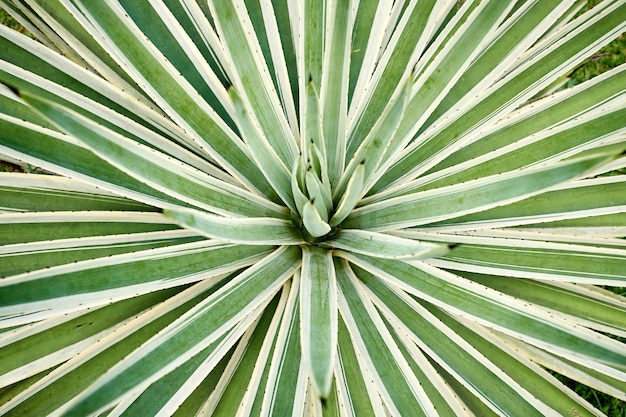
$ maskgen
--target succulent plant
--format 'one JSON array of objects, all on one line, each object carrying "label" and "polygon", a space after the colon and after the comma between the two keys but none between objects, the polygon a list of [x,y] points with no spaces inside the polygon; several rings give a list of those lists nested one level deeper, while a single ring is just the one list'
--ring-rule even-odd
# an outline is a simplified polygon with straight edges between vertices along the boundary
[{"label": "succulent plant", "polygon": [[556,379],[550,370],[625,400],[626,379],[626,299],[602,287],[624,287],[626,267],[626,177],[601,175],[626,166],[626,66],[622,65],[574,87],[562,88],[571,68],[625,31],[626,2],[607,0],[581,14],[581,1],[324,0],[149,0],[16,0],[0,2],[29,32],[30,36],[0,26],[0,154],[57,175],[0,172],[0,414],[7,416],[165,415],[390,416],[444,415],[577,416],[602,414]]}]

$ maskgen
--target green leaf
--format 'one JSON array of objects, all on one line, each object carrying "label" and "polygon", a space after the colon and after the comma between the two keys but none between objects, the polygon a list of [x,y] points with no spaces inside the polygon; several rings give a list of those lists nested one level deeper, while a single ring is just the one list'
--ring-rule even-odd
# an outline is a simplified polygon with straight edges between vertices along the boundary
[{"label": "green leaf", "polygon": [[402,228],[426,224],[475,212],[483,211],[489,208],[506,205],[538,194],[549,188],[564,182],[579,178],[592,169],[611,160],[606,156],[595,156],[543,166],[535,167],[483,178],[434,190],[425,191],[402,197],[393,198],[385,201],[364,206],[353,211],[342,225],[347,228],[359,228],[369,230],[388,230],[394,228]]},{"label": "green leaf", "polygon": [[0,173],[0,188],[1,204],[0,211],[80,211],[84,210],[101,211],[156,211],[155,208],[119,196],[88,185],[83,182],[68,178],[58,176],[14,173]]},{"label": "green leaf", "polygon": [[168,289],[111,304],[82,315],[73,314],[59,317],[45,323],[41,322],[31,328],[30,334],[17,333],[9,337],[4,337],[1,344],[0,353],[4,359],[0,365],[0,385],[7,386],[27,376],[33,375],[62,363],[83,351],[113,329],[118,329],[131,318],[144,310],[173,296],[178,290]]},{"label": "green leaf", "polygon": [[[485,89],[475,98],[475,105],[464,105],[443,122],[424,134],[404,151],[401,159],[396,162],[379,182],[378,189],[412,179],[430,168],[448,156],[453,144],[459,147],[473,139],[472,133],[480,134],[480,127],[488,123],[492,123],[530,99],[553,80],[556,75],[575,65],[613,38],[611,32],[616,35],[623,31],[623,15],[626,11],[626,6],[618,2],[607,2],[600,8],[594,9],[577,20],[571,22],[559,33],[552,34],[553,38],[540,43],[537,48],[526,55],[529,59],[521,65],[519,63],[500,81]],[[463,142],[456,143],[462,138]]]},{"label": "green leaf", "polygon": [[327,398],[330,393],[337,346],[337,291],[335,271],[331,252],[312,246],[303,248],[303,253],[300,290],[300,306],[302,349],[304,361],[310,369],[313,385],[316,393],[323,398]]},{"label": "green leaf", "polygon": [[[525,345],[518,349],[522,351],[532,360],[538,364],[565,376],[576,380],[583,384],[617,398],[623,401],[626,400],[626,382],[621,378],[613,378],[596,370],[593,366],[588,366],[568,360],[532,346]],[[519,343],[512,340],[511,344],[518,347]]]},{"label": "green leaf", "polygon": [[[553,24],[555,17],[560,15],[571,6],[574,0],[566,1],[550,1],[525,3],[515,7],[514,14],[506,19],[497,29],[497,36],[493,36],[490,43],[475,60],[471,61],[469,68],[463,71],[462,82],[456,82],[435,109],[421,128],[422,131],[443,115],[448,110],[461,104],[471,91],[493,82],[504,74],[512,61],[516,60],[521,53],[533,45],[545,32],[549,25]],[[461,39],[461,41],[473,42],[475,41]]]},{"label": "green leaf", "polygon": [[299,286],[298,274],[297,270],[291,285],[287,302],[282,318],[272,357],[268,364],[268,372],[265,391],[260,393],[262,397],[262,403],[258,414],[267,415],[302,415],[305,403],[308,376],[306,367],[302,362],[300,327]]},{"label": "green leaf", "polygon": [[[184,206],[186,204],[137,180],[125,172],[104,161],[85,148],[76,141],[49,129],[37,127],[30,123],[19,119],[19,117],[29,117],[25,105],[18,105],[17,118],[12,117],[0,116],[0,151],[5,154],[20,159],[26,159],[35,165],[84,182],[140,202],[154,206],[176,203]],[[0,103],[6,103],[7,99],[0,95]],[[32,109],[28,110],[33,113]]]},{"label": "green leaf", "polygon": [[[204,237],[195,235],[183,230],[130,233],[128,229],[121,234],[102,236],[62,239],[6,245],[0,247],[0,276],[5,277],[26,273],[32,271],[80,261],[105,257],[120,254],[177,245],[204,240]],[[56,230],[61,234],[64,228],[60,227]],[[33,228],[33,224],[29,222],[27,227]],[[101,232],[106,230],[101,228]]]},{"label": "green leaf", "polygon": [[404,87],[397,96],[393,97],[367,136],[362,141],[359,147],[351,158],[341,177],[341,178],[334,191],[335,200],[339,200],[339,196],[342,196],[351,181],[352,176],[356,174],[356,170],[362,166],[364,179],[363,178],[364,187],[359,194],[359,200],[367,191],[367,187],[372,181],[376,169],[378,169],[387,153],[396,149],[399,144],[395,135],[396,130],[401,119],[404,113],[412,77],[408,77],[408,79],[402,83]]},{"label": "green leaf", "polygon": [[[619,66],[586,82],[535,101],[512,113],[507,120],[493,125],[489,132],[483,135],[477,140],[451,155],[432,169],[430,177],[436,178],[447,172],[453,172],[453,176],[467,179],[472,178],[464,173],[466,167],[460,172],[456,172],[462,167],[478,165],[481,161],[475,159],[489,157],[490,163],[494,163],[498,161],[494,156],[509,152],[507,148],[525,138],[533,138],[538,133],[581,115],[585,114],[584,120],[599,116],[598,110],[618,98],[622,93],[622,87],[626,80],[626,67]],[[428,187],[444,183],[439,180]],[[445,183],[452,183],[450,179],[444,179]],[[454,166],[458,166],[455,170],[447,169]],[[575,136],[567,139],[576,140]],[[508,163],[515,162],[509,159]],[[592,140],[601,136],[597,135]],[[440,171],[439,175],[434,173]]]},{"label": "green leaf", "polygon": [[342,0],[329,3],[327,28],[328,34],[325,40],[326,45],[323,62],[320,96],[323,102],[322,120],[326,159],[328,167],[328,175],[331,184],[335,184],[339,179],[344,166],[345,155],[348,96],[350,63],[351,57],[351,37],[354,21],[353,0]]},{"label": "green leaf", "polygon": [[[598,411],[591,405],[555,380],[554,377],[527,356],[519,353],[524,348],[516,350],[511,348],[511,344],[505,344],[502,339],[507,337],[475,323],[470,323],[448,314],[420,299],[421,304],[459,336],[482,353],[500,370],[509,376],[514,378],[516,383],[523,387],[528,393],[525,399],[544,411],[544,415],[555,413],[559,415],[567,415],[574,409],[582,416],[599,416]],[[531,347],[524,342],[523,347]],[[498,401],[496,397],[492,397],[494,401]],[[491,391],[487,389],[485,393]]]},{"label": "green leaf", "polygon": [[[79,2],[77,6],[93,19],[98,20],[97,37],[105,49],[115,52],[115,59],[125,64],[127,71],[135,78],[142,79],[151,86],[150,93],[152,99],[162,104],[169,116],[185,129],[197,144],[238,180],[270,197],[274,195],[264,177],[249,156],[243,150],[236,137],[206,102],[198,99],[197,93],[188,83],[162,56],[150,42],[146,40],[131,20],[124,14],[123,10],[105,2]],[[205,138],[211,137],[210,144]]]},{"label": "green leaf", "polygon": [[369,375],[366,368],[362,368],[359,363],[357,353],[350,338],[348,330],[341,316],[338,317],[338,352],[336,372],[335,373],[338,383],[342,385],[346,391],[342,393],[341,400],[348,412],[355,416],[369,416],[374,417],[384,412],[384,407],[378,394],[368,379]]},{"label": "green leaf", "polygon": [[443,256],[442,260],[434,260],[432,264],[447,269],[451,269],[491,275],[499,275],[538,280],[562,281],[600,285],[624,286],[626,279],[626,250],[600,250],[583,246],[527,244],[523,241],[503,240],[494,240],[489,244],[480,245],[468,244],[463,244],[451,253]]},{"label": "green leaf", "polygon": [[251,116],[249,108],[245,104],[232,86],[228,91],[230,97],[235,107],[237,118],[237,123],[241,132],[243,141],[249,146],[252,154],[261,170],[283,201],[290,209],[295,210],[292,194],[290,192],[291,184],[290,182],[289,171],[277,154],[266,136],[259,130]]},{"label": "green leaf", "polygon": [[621,223],[616,220],[625,210],[626,202],[625,194],[626,186],[626,179],[622,176],[603,177],[578,181],[564,184],[554,189],[504,207],[498,207],[443,222],[458,229],[465,228],[503,227],[559,221],[559,225],[570,219],[580,219],[581,225],[586,222],[594,223],[594,216],[614,215],[611,219],[610,224],[617,226]]},{"label": "green leaf", "polygon": [[391,413],[399,415],[435,415],[436,411],[417,380],[392,338],[377,311],[359,284],[358,280],[345,262],[341,268],[337,268],[337,281],[339,285],[339,310],[357,350],[360,354],[361,366],[367,367],[374,381],[376,388],[386,407]]},{"label": "green leaf", "polygon": [[[85,391],[67,412],[68,416],[81,416],[104,409],[114,403],[126,393],[143,388],[174,369],[221,337],[240,321],[250,317],[247,313],[270,301],[271,297],[293,273],[299,262],[297,249],[283,247],[242,273],[212,295],[199,303],[192,309],[118,364],[106,375]],[[244,333],[235,332],[233,343]]]},{"label": "green leaf", "polygon": [[[281,293],[277,295],[264,311],[262,315],[254,325],[249,328],[233,353],[226,368],[222,371],[217,390],[203,408],[208,414],[225,416],[234,415],[239,412],[250,415],[250,409],[253,403],[253,399],[262,381],[262,375],[271,352],[271,346],[275,341],[279,324],[286,304],[289,287],[286,283]],[[234,404],[240,404],[239,408],[233,407]]]},{"label": "green leaf", "polygon": [[304,207],[302,217],[303,223],[307,231],[312,237],[317,238],[321,237],[327,234],[331,231],[331,227],[328,224],[322,217],[315,206],[313,201],[309,201]]},{"label": "green leaf", "polygon": [[223,240],[229,242],[256,245],[287,245],[299,244],[303,242],[300,232],[296,229],[290,221],[273,218],[241,218],[223,217],[200,211],[187,209],[166,209],[162,213],[184,227],[195,231],[209,237]]},{"label": "green leaf", "polygon": [[110,235],[116,235],[181,230],[161,213],[146,212],[42,212],[0,213],[0,237],[3,244],[8,245],[22,243],[26,246],[32,243],[45,241],[87,237],[98,237]]},{"label": "green leaf", "polygon": [[215,283],[204,282],[181,291],[158,304],[150,307],[117,331],[93,343],[93,347],[84,351],[53,371],[38,384],[27,390],[20,396],[0,408],[3,415],[14,416],[49,414],[52,410],[56,410],[81,393],[99,377],[139,346],[202,300],[215,291]]},{"label": "green leaf", "polygon": [[364,231],[355,229],[343,229],[338,236],[322,244],[327,247],[341,249],[376,257],[395,259],[414,260],[441,256],[446,254],[450,250],[450,246],[402,238],[381,233]]},{"label": "green leaf", "polygon": [[551,316],[549,310],[542,309],[511,297],[503,297],[498,292],[471,282],[445,271],[417,261],[410,264],[394,260],[375,258],[367,258],[360,255],[349,255],[341,253],[342,257],[409,293],[425,300],[445,310],[450,310],[462,316],[510,335],[546,349],[580,363],[594,363],[597,370],[613,377],[620,378],[625,375],[623,369],[624,358],[623,347],[621,343],[575,325],[561,317]]},{"label": "green leaf", "polygon": [[[413,57],[421,55],[429,42],[434,23],[437,19],[436,14],[443,10],[443,5],[437,5],[434,0],[426,0],[407,4],[401,20],[396,24],[392,25],[395,33],[385,48],[388,52],[379,59],[375,58],[375,62],[368,63],[368,70],[373,71],[365,74],[368,78],[372,74],[367,83],[369,87],[363,96],[351,102],[348,144],[346,152],[347,157],[353,155],[376,122],[389,102],[390,98],[403,86],[401,82],[411,71]],[[374,25],[373,30],[381,35],[378,41],[382,43],[384,39],[383,27]],[[379,51],[374,51],[373,59]],[[380,22],[380,26],[388,23]]]},{"label": "green leaf", "polygon": [[[613,105],[611,100],[606,106],[587,111],[585,117],[580,116],[571,121],[528,136],[521,140],[482,154],[462,164],[417,180],[394,190],[393,196],[408,194],[418,190],[431,189],[458,183],[534,165],[539,161],[547,163],[578,154],[583,148],[592,153],[595,148],[614,142],[618,148],[622,148],[623,121],[626,116],[626,109]],[[516,135],[508,136],[508,129],[497,130],[496,136],[501,144],[507,140],[514,139]],[[534,115],[530,120],[535,121]]]},{"label": "green leaf", "polygon": [[[451,328],[447,325],[454,321],[449,318],[443,322],[429,310],[421,306],[408,295],[375,276],[357,267],[353,267],[358,277],[375,296],[374,302],[395,325],[407,330],[413,341],[465,387],[494,410],[512,415],[545,415],[558,398],[565,397],[559,389],[537,378],[535,369],[526,369],[529,364],[518,361],[505,352],[494,346],[487,346],[476,337],[464,340],[468,332],[465,327],[462,331],[459,324]],[[533,396],[537,397],[543,391],[541,396],[543,403],[531,397],[525,390],[531,390]],[[498,365],[507,364],[505,369],[494,365],[494,360]],[[522,384],[522,377],[530,383]],[[540,389],[532,384],[542,385]]]},{"label": "green leaf", "polygon": [[[165,288],[169,288],[194,282],[204,279],[217,279],[221,274],[228,273],[249,265],[259,260],[272,247],[235,245],[212,241],[201,241],[186,244],[146,250],[133,253],[115,255],[47,268],[4,278],[0,283],[0,315],[4,316],[2,321],[9,323],[16,321],[32,322],[39,316],[44,317],[69,311],[81,310],[89,306],[99,306],[114,300],[119,300]],[[75,303],[75,299],[80,299],[82,303]]]},{"label": "green leaf", "polygon": [[573,321],[577,321],[583,325],[600,331],[617,335],[621,337],[626,337],[626,305],[615,298],[613,293],[589,286],[564,283],[546,282],[529,279],[508,279],[504,276],[490,275],[456,271],[459,275],[517,298],[524,299],[552,310],[561,312]]},{"label": "green leaf", "polygon": [[236,8],[234,2],[210,1],[209,5],[213,14],[222,45],[225,49],[231,61],[235,85],[247,99],[249,103],[246,107],[255,117],[264,135],[280,158],[286,166],[291,166],[298,152],[296,142],[291,132],[270,78],[263,56],[259,54],[259,44],[243,3]]},{"label": "green leaf", "polygon": [[342,222],[343,222],[357,205],[363,193],[365,185],[365,166],[363,161],[360,162],[354,170],[353,174],[346,185],[346,189],[338,203],[335,211],[330,221],[330,225],[334,227],[338,226]]},{"label": "green leaf", "polygon": [[171,192],[177,190],[174,194],[192,204],[224,214],[247,215],[264,214],[270,217],[281,217],[281,207],[232,185],[218,180],[155,151],[151,151],[92,122],[69,110],[47,101],[30,95],[22,95],[26,101],[64,130],[78,138],[102,158],[139,179],[164,192]]}]

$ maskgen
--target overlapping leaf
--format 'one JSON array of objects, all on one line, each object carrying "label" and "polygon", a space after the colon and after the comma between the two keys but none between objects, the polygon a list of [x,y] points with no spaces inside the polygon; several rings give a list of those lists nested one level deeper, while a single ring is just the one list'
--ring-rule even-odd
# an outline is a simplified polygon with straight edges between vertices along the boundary
[{"label": "overlapping leaf", "polygon": [[287,1],[105,0],[11,0],[0,4],[25,24],[37,40],[0,27],[0,155],[45,170],[46,175],[0,172],[0,415],[305,415],[309,416],[448,415],[601,415],[596,409],[550,376],[545,367],[623,400],[626,381],[624,344],[612,337],[626,336],[625,299],[597,286],[622,286],[626,278],[626,203],[623,176],[597,176],[626,166],[624,65],[577,86],[558,91],[567,72],[626,29],[624,1],[608,0],[578,15],[583,2],[550,0],[525,2],[421,0],[387,1],[324,0]]}]

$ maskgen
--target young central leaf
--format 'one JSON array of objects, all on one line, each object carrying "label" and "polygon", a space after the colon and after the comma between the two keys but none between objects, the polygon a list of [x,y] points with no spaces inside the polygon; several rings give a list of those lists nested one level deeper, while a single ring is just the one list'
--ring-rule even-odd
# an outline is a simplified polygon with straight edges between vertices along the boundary
[{"label": "young central leaf", "polygon": [[305,112],[302,122],[302,153],[297,159],[292,169],[292,189],[305,239],[315,241],[331,233],[332,229],[329,222],[333,209],[332,190],[328,173],[328,166],[321,119],[319,101],[313,82],[310,77],[306,90]]}]

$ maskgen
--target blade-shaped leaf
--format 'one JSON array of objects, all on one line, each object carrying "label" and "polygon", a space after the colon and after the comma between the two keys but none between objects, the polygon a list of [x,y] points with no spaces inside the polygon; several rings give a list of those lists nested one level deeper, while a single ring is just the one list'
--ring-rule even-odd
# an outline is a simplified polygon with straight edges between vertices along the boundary
[{"label": "blade-shaped leaf", "polygon": [[155,334],[160,331],[213,292],[220,286],[207,280],[181,291],[159,304],[148,309],[112,333],[106,335],[76,356],[47,375],[21,394],[0,408],[0,414],[11,416],[36,415],[48,414],[62,406],[85,390],[95,380]]},{"label": "blade-shaped leaf", "polygon": [[[538,196],[529,198],[504,207],[496,207],[482,212],[460,217],[456,219],[451,219],[434,226],[441,230],[445,228],[458,230],[465,229],[498,228],[538,223],[557,222],[562,226],[570,221],[570,226],[578,224],[582,226],[586,223],[610,224],[617,227],[621,224],[620,217],[626,210],[626,180],[622,175],[612,177],[603,177],[572,182],[563,184]],[[594,220],[596,216],[600,217],[605,216],[605,220]],[[616,233],[620,234],[617,228]]]},{"label": "blade-shaped leaf", "polygon": [[0,211],[76,211],[87,210],[104,211],[108,210],[115,211],[156,211],[155,208],[119,196],[88,185],[80,181],[73,179],[58,176],[16,173],[0,173],[0,194],[1,202]]},{"label": "blade-shaped leaf", "polygon": [[308,377],[307,369],[302,360],[300,329],[299,287],[298,270],[293,279],[284,313],[281,322],[272,357],[268,365],[268,372],[265,392],[260,392],[261,404],[255,403],[255,408],[260,415],[302,415],[304,407]]},{"label": "blade-shaped leaf", "polygon": [[237,123],[241,132],[243,141],[250,147],[253,156],[269,182],[285,204],[291,209],[295,211],[295,208],[292,195],[290,192],[291,184],[289,176],[289,171],[286,166],[276,153],[265,135],[257,128],[249,110],[235,89],[231,87],[228,91],[230,98],[234,104],[237,118]]},{"label": "blade-shaped leaf", "polygon": [[209,1],[215,20],[215,24],[220,34],[220,38],[233,64],[232,69],[235,78],[234,83],[248,99],[250,107],[246,106],[254,115],[268,141],[286,166],[291,166],[298,152],[296,142],[293,137],[271,80],[268,75],[268,71],[262,55],[259,52],[258,42],[243,1],[228,2],[218,1]]},{"label": "blade-shaped leaf", "polygon": [[373,385],[369,383],[371,377],[367,371],[367,369],[360,366],[357,354],[350,338],[350,335],[341,315],[338,319],[338,354],[335,374],[337,382],[345,388],[340,394],[340,400],[348,411],[349,415],[356,416],[369,416],[373,417],[381,415],[385,411],[380,397]]},{"label": "blade-shaped leaf", "polygon": [[[357,275],[375,295],[374,302],[392,322],[408,330],[412,340],[438,363],[455,377],[466,387],[494,410],[514,415],[545,415],[550,412],[549,407],[560,391],[549,384],[541,383],[542,389],[526,385],[517,386],[517,381],[512,381],[511,368],[515,369],[520,382],[522,373],[534,382],[534,371],[522,369],[525,365],[506,357],[505,353],[492,354],[482,345],[480,350],[473,339],[467,341],[460,338],[458,327],[450,328],[425,308],[403,292],[365,271],[355,267]],[[533,399],[524,390],[533,389],[533,395],[538,396],[537,391],[544,391],[543,400],[544,404]],[[499,363],[507,362],[510,367],[505,370],[493,365],[494,356]]]},{"label": "blade-shaped leaf", "polygon": [[[222,274],[230,272],[254,263],[271,248],[261,246],[245,246],[220,243],[215,241],[202,241],[101,258],[47,268],[5,278],[0,283],[0,313],[8,324],[17,321],[33,322],[37,317],[56,314],[67,311],[79,310],[91,305],[95,306],[164,288],[168,288],[193,282],[203,279],[215,279]],[[78,303],[71,300],[82,300]]]},{"label": "blade-shaped leaf", "polygon": [[436,415],[436,411],[395,344],[392,339],[374,306],[364,292],[354,274],[344,262],[337,270],[337,279],[339,290],[339,309],[364,366],[368,367],[376,383],[378,391],[387,409],[394,414],[401,415]]},{"label": "blade-shaped leaf", "polygon": [[205,349],[208,345],[226,333],[236,323],[248,316],[248,312],[270,301],[277,290],[293,273],[299,262],[297,249],[283,247],[253,266],[196,306],[117,365],[105,376],[91,386],[67,411],[67,415],[81,416],[104,409],[117,400],[126,392],[148,386],[152,382],[179,366],[189,358]]},{"label": "blade-shaped leaf", "polygon": [[148,150],[142,146],[101,127],[75,113],[56,104],[24,93],[22,97],[31,105],[67,132],[77,137],[91,149],[107,161],[130,173],[138,179],[164,192],[176,190],[175,194],[180,198],[198,206],[224,214],[249,215],[264,213],[269,217],[280,217],[281,208],[253,194],[204,174],[184,164],[176,162],[157,152]]},{"label": "blade-shaped leaf", "polygon": [[313,386],[322,398],[328,397],[331,389],[332,375],[335,363],[337,344],[337,292],[335,271],[331,252],[315,247],[316,246],[303,247],[303,253],[300,290],[300,305],[302,352],[304,361],[308,366],[311,372]]},{"label": "blade-shaped leaf", "polygon": [[487,122],[493,123],[507,112],[514,110],[541,90],[542,86],[547,86],[557,74],[572,66],[613,38],[612,31],[616,35],[624,30],[624,22],[621,16],[626,12],[626,5],[617,2],[605,3],[604,7],[592,10],[575,21],[570,22],[557,36],[563,36],[551,41],[545,39],[538,48],[528,53],[533,57],[522,65],[516,62],[506,77],[486,89],[482,89],[478,105],[464,105],[460,111],[454,111],[450,118],[445,119],[445,123],[437,124],[404,152],[401,159],[380,180],[378,186],[383,187],[411,179],[426,171],[449,155],[454,146],[462,147],[463,143],[456,143],[460,138],[469,141],[473,139],[470,133],[480,134],[480,128]]},{"label": "blade-shaped leaf", "polygon": [[[126,15],[123,9],[112,2],[77,2],[78,7],[83,11],[93,25],[98,22],[93,28],[104,47],[112,53],[116,59],[126,64],[126,69],[135,78],[141,82],[153,100],[159,102],[170,116],[193,137],[196,142],[224,168],[240,181],[268,196],[274,195],[264,177],[246,152],[233,134],[207,103],[199,99],[197,93],[148,40]],[[210,143],[203,138],[211,137]]]},{"label": "blade-shaped leaf", "polygon": [[393,198],[383,202],[367,205],[353,211],[342,225],[348,228],[358,228],[373,230],[387,230],[393,228],[404,228],[460,216],[467,213],[482,211],[492,207],[498,207],[536,195],[555,185],[580,177],[594,168],[614,158],[600,155],[587,157],[546,166],[542,166],[483,178],[465,183],[422,192],[402,197]]},{"label": "blade-shaped leaf", "polygon": [[423,259],[445,255],[450,250],[450,246],[402,238],[381,233],[350,229],[343,229],[338,236],[323,243],[323,245],[332,248],[337,248],[376,257],[396,259]]},{"label": "blade-shaped leaf", "polygon": [[162,213],[185,228],[189,228],[209,237],[219,239],[230,242],[257,245],[276,245],[299,244],[303,242],[302,236],[290,221],[273,218],[241,218],[223,217],[200,211],[187,209],[167,209]]},{"label": "blade-shaped leaf", "polygon": [[[203,408],[203,412],[210,415],[233,416],[238,412],[244,415],[251,415],[251,409],[259,389],[263,391],[260,386],[263,382],[263,374],[268,362],[277,333],[281,318],[285,308],[290,288],[288,281],[282,291],[265,310],[258,322],[242,342],[238,346],[221,377],[216,390],[209,398]],[[233,404],[240,404],[240,408],[233,407]]]},{"label": "blade-shaped leaf", "polygon": [[[343,254],[341,256],[412,294],[436,305],[477,321],[535,345],[548,349],[575,361],[593,361],[599,371],[618,378],[626,376],[623,370],[624,357],[623,348],[620,343],[575,325],[565,319],[550,315],[549,311],[509,297],[505,300],[498,292],[467,281],[446,271],[415,261],[410,264],[398,261]],[[577,346],[574,351],[571,346]]]}]

